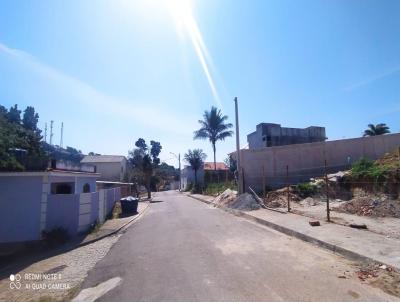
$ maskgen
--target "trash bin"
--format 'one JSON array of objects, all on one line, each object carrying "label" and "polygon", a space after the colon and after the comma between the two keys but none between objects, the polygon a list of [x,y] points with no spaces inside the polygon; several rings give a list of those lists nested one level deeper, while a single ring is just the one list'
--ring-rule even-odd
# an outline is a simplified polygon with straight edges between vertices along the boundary
[{"label": "trash bin", "polygon": [[120,200],[122,212],[124,214],[133,214],[137,213],[138,203],[138,198],[137,198],[130,196],[120,199]]}]

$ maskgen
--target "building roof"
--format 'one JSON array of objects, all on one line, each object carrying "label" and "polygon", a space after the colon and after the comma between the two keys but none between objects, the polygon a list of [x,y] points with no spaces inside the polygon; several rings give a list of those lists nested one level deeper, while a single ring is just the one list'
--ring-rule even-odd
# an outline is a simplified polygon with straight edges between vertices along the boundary
[{"label": "building roof", "polygon": [[[221,162],[216,162],[216,169],[219,170],[227,170],[229,169],[227,165],[225,163]],[[214,162],[205,162],[204,165],[204,170],[214,170]]]},{"label": "building roof", "polygon": [[86,156],[81,160],[81,163],[103,163],[122,162],[125,158],[126,160],[125,156],[115,155],[99,155],[89,156],[90,155]]}]

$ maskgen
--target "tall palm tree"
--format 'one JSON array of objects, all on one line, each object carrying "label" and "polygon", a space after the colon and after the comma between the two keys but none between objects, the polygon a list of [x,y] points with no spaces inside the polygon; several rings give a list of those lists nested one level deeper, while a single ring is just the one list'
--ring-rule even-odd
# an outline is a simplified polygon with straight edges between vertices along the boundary
[{"label": "tall palm tree", "polygon": [[372,136],[381,135],[385,134],[390,133],[389,127],[384,123],[373,125],[375,124],[369,124],[368,127],[370,129],[366,129],[364,132],[363,136]]},{"label": "tall palm tree", "polygon": [[199,120],[201,127],[200,129],[194,132],[194,139],[207,139],[211,142],[213,150],[214,156],[214,170],[216,170],[216,143],[218,140],[222,140],[233,135],[233,131],[228,129],[232,128],[232,123],[224,123],[229,118],[225,115],[222,115],[221,110],[217,109],[216,107],[212,106],[210,111],[205,111],[203,115],[203,120]]},{"label": "tall palm tree", "polygon": [[197,172],[201,167],[203,165],[204,161],[207,156],[202,150],[203,149],[194,149],[192,150],[188,150],[188,151],[184,156],[184,160],[188,163],[189,163],[195,174],[195,189],[197,186]]}]

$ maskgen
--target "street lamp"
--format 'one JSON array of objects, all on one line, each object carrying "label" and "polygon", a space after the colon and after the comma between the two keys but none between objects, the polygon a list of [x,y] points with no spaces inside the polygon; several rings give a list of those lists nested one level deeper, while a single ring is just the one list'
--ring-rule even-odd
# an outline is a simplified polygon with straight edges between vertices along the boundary
[{"label": "street lamp", "polygon": [[181,166],[180,153],[178,153],[178,157],[175,153],[171,152],[169,153],[171,154],[176,158],[178,159],[179,165],[179,191],[181,191]]}]

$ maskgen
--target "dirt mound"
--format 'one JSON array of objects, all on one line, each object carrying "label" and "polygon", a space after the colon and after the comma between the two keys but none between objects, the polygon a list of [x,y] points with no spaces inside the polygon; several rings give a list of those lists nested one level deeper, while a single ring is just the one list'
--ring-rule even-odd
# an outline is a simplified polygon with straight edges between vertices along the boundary
[{"label": "dirt mound", "polygon": [[[268,192],[264,202],[267,207],[286,207],[287,205],[287,198],[288,194],[287,192],[288,190],[286,186],[285,188],[279,189],[274,191]],[[289,197],[291,202],[299,202],[301,199],[296,193],[292,187],[289,187]]]},{"label": "dirt mound", "polygon": [[299,203],[300,205],[307,206],[315,206],[321,203],[320,202],[320,201],[311,197],[308,197],[306,198],[300,202]]},{"label": "dirt mound", "polygon": [[400,218],[400,200],[393,200],[388,198],[384,196],[370,196],[366,195],[360,195],[355,197],[349,201],[345,202],[335,209],[335,211],[363,216],[380,217],[393,217]]},{"label": "dirt mound", "polygon": [[215,198],[213,202],[216,206],[226,206],[236,200],[237,196],[237,191],[234,191],[230,189],[228,189],[226,190]]},{"label": "dirt mound", "polygon": [[233,209],[248,211],[261,209],[260,208],[260,204],[256,201],[252,195],[248,193],[243,193],[245,194],[241,194],[238,198],[227,206]]},{"label": "dirt mound", "polygon": [[383,156],[374,162],[377,164],[380,165],[388,166],[394,168],[400,168],[400,162],[399,151],[397,150],[394,151],[389,153],[387,153]]}]

